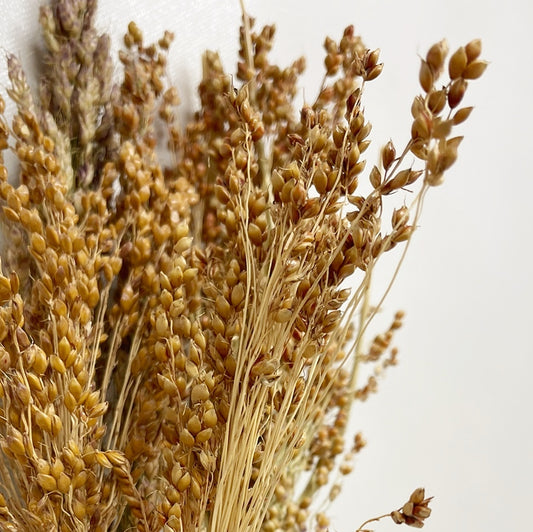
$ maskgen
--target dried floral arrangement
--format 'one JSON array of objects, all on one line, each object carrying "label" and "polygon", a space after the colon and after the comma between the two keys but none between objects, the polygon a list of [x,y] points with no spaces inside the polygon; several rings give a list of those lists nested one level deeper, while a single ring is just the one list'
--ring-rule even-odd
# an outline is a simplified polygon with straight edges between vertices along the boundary
[{"label": "dried floral arrangement", "polygon": [[[338,41],[326,38],[325,76],[317,98],[297,112],[293,104],[304,59],[280,68],[269,61],[275,27],[254,31],[252,19],[243,14],[236,88],[214,51],[204,54],[199,109],[183,128],[176,118],[178,91],[166,81],[166,52],[174,36],[168,32],[155,44],[145,44],[139,27],[130,22],[121,53],[122,79],[114,80],[109,38],[94,28],[96,0],[50,0],[39,13],[46,50],[38,97],[33,97],[19,60],[8,55],[9,95],[17,107],[9,126],[1,101],[0,154],[11,149],[20,164],[10,177],[1,154],[0,181],[4,237],[0,281],[0,529],[4,531],[282,531],[327,530],[328,521],[315,502],[333,499],[340,490],[339,477],[351,471],[353,457],[365,443],[361,435],[349,436],[346,425],[353,404],[375,391],[377,371],[397,361],[390,342],[403,317],[398,312],[389,329],[365,345],[361,337],[378,308],[369,302],[370,281],[376,264],[386,252],[410,242],[427,190],[442,183],[444,172],[454,163],[461,138],[454,131],[469,115],[472,107],[460,107],[469,80],[480,77],[485,68],[478,39],[457,50],[446,63],[447,47],[443,40],[431,47],[419,70],[423,93],[413,100],[411,138],[400,152],[388,141],[367,180],[362,179],[370,129],[361,102],[364,88],[382,72],[378,50],[369,51],[350,25]],[[388,514],[396,523],[422,527],[431,510],[423,489],[418,488],[403,507]],[[356,384],[360,365],[376,366],[366,384]],[[412,205],[392,204],[406,188],[414,193]],[[407,167],[406,156],[419,158],[419,168]],[[450,81],[438,81],[446,66]]]}]

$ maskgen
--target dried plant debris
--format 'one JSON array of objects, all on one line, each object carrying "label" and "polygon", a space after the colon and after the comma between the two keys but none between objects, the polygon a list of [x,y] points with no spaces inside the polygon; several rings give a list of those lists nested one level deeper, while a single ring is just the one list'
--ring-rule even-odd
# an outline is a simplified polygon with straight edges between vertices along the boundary
[{"label": "dried plant debris", "polygon": [[[109,38],[94,27],[96,0],[51,0],[41,8],[40,18],[46,51],[38,96],[31,92],[18,58],[8,55],[9,94],[17,109],[9,123],[0,104],[0,191],[4,239],[0,280],[0,529],[7,531],[286,531],[327,530],[328,520],[317,503],[334,499],[365,440],[346,431],[351,406],[375,391],[380,370],[397,362],[391,343],[404,315],[397,313],[390,327],[366,346],[362,335],[377,309],[368,302],[372,272],[383,254],[410,241],[428,188],[441,184],[446,171],[455,161],[461,138],[455,132],[473,108],[460,106],[470,80],[480,77],[486,66],[477,39],[458,49],[448,61],[445,41],[431,47],[419,71],[423,93],[413,100],[411,138],[401,150],[389,141],[364,179],[371,127],[362,106],[363,91],[382,71],[378,50],[368,50],[350,25],[339,40],[325,39],[325,76],[317,98],[297,111],[293,103],[305,62],[301,58],[281,68],[270,61],[275,26],[255,30],[253,20],[243,14],[236,87],[215,52],[204,53],[199,109],[185,128],[177,124],[178,92],[166,79],[166,54],[174,35],[166,32],[156,44],[145,44],[140,27],[130,22],[121,53],[122,78],[114,80]],[[389,515],[397,522],[419,527],[430,514],[423,491],[417,490],[403,508]],[[12,150],[20,163],[14,175],[8,175],[2,152]],[[364,363],[373,369],[366,384],[357,384],[357,370]],[[412,205],[406,206],[397,191],[412,190]],[[411,168],[404,160],[413,153],[421,164]],[[384,220],[384,207],[392,211],[392,220]],[[440,80],[447,67],[450,80]]]}]

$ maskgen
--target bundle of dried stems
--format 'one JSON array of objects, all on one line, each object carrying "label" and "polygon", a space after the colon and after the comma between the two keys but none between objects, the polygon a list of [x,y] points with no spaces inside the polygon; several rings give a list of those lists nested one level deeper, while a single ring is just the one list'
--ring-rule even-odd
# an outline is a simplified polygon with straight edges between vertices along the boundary
[{"label": "bundle of dried stems", "polygon": [[[413,100],[411,138],[400,152],[389,141],[365,182],[360,183],[371,125],[364,116],[361,100],[364,88],[382,72],[378,50],[369,51],[350,25],[338,41],[326,38],[325,76],[317,98],[296,113],[293,104],[304,59],[280,68],[269,61],[275,27],[253,30],[253,20],[243,14],[236,88],[214,52],[205,53],[199,93],[202,107],[183,129],[176,121],[177,92],[165,79],[166,52],[174,36],[167,32],[156,44],[145,44],[139,27],[130,22],[119,57],[123,68],[120,81],[114,80],[109,38],[94,28],[96,0],[50,0],[39,13],[46,50],[38,98],[33,96],[17,57],[8,55],[9,94],[17,110],[8,126],[1,100],[0,149],[13,151],[20,165],[10,177],[0,153],[0,186],[4,235],[0,281],[0,529],[6,531],[200,531],[223,532],[327,530],[328,520],[315,504],[323,493],[332,500],[339,491],[338,477],[349,472],[354,454],[365,444],[359,433],[351,443],[346,431],[351,406],[376,389],[375,375],[358,387],[356,370],[363,362],[385,367],[396,362],[390,339],[403,320],[401,314],[364,349],[361,337],[376,310],[367,301],[372,273],[382,255],[410,241],[427,190],[442,183],[444,173],[455,161],[461,137],[451,136],[472,110],[460,105],[469,80],[480,77],[486,67],[478,39],[457,50],[446,64],[447,46],[443,40],[431,47],[419,70],[423,94]],[[395,522],[421,527],[430,513],[423,489],[417,489],[403,507],[388,514]],[[417,190],[411,206],[396,205],[390,223],[383,219],[383,206],[404,189]],[[419,170],[405,166],[408,153],[421,160]],[[161,152],[168,148],[171,163],[163,166]],[[447,64],[450,81],[438,81]]]}]

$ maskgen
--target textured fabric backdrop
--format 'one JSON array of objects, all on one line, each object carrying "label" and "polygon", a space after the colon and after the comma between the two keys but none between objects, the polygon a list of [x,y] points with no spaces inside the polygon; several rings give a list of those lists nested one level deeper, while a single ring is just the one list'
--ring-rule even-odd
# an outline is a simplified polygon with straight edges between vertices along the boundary
[{"label": "textured fabric backdrop", "polygon": [[[477,106],[465,127],[459,160],[449,173],[444,186],[430,193],[421,225],[399,279],[380,318],[384,324],[398,307],[407,310],[406,324],[396,340],[401,349],[399,367],[388,372],[377,396],[354,410],[353,429],[363,430],[370,444],[358,458],[354,474],[345,481],[345,490],[333,506],[333,531],[352,532],[365,519],[391,510],[421,484],[435,497],[433,514],[426,527],[431,532],[528,530],[533,463],[531,408],[532,343],[530,334],[532,318],[531,243],[532,216],[529,204],[533,190],[530,161],[532,110],[529,30],[533,19],[528,1],[486,1],[387,0],[274,0],[248,0],[247,8],[262,23],[277,23],[278,39],[274,54],[282,64],[305,52],[309,67],[302,84],[302,98],[315,96],[322,63],[321,45],[326,33],[338,38],[344,26],[353,22],[371,48],[380,47],[386,70],[367,90],[366,113],[373,126],[374,151],[367,157],[372,163],[377,149],[391,137],[399,146],[408,139],[410,124],[409,106],[417,88],[418,54],[424,54],[429,45],[446,35],[452,49],[478,36],[485,40],[484,57],[492,62],[484,77],[473,85],[467,101]],[[111,33],[117,47],[129,20],[134,18],[143,30],[147,41],[158,38],[167,27],[177,35],[170,55],[169,76],[178,84],[186,113],[194,106],[202,50],[209,47],[220,51],[228,71],[234,63],[240,10],[238,0],[101,0],[98,21],[101,28]],[[36,53],[40,45],[37,18],[39,0],[0,0],[0,46],[20,56],[29,72],[35,77]],[[382,522],[374,528],[381,531],[397,530],[392,522]],[[0,68],[0,87],[4,92],[7,82],[5,68]]]}]

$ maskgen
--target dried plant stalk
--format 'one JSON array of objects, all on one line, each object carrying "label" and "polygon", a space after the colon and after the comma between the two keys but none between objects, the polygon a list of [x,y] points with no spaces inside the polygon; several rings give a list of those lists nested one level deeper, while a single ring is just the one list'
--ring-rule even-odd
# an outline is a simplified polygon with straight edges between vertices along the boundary
[{"label": "dried plant stalk", "polygon": [[[443,40],[430,49],[419,70],[423,94],[414,98],[411,138],[400,152],[390,141],[369,173],[370,187],[361,182],[371,127],[361,107],[364,90],[382,71],[378,50],[368,50],[350,25],[339,42],[326,38],[325,77],[316,100],[295,113],[293,102],[304,59],[283,68],[269,62],[275,27],[254,31],[254,22],[244,12],[237,75],[242,84],[235,88],[215,52],[205,53],[199,93],[202,107],[184,129],[176,121],[177,91],[165,81],[166,52],[174,36],[168,32],[155,44],[145,45],[140,28],[130,22],[121,53],[122,80],[113,81],[108,37],[94,28],[95,0],[51,0],[39,12],[47,56],[38,99],[33,97],[18,59],[8,55],[9,93],[18,111],[8,126],[1,100],[0,150],[13,150],[21,166],[9,177],[1,154],[0,181],[4,236],[0,281],[0,526],[1,530],[113,531],[282,531],[327,530],[328,518],[316,508],[322,494],[332,500],[340,489],[335,477],[351,472],[353,456],[365,445],[360,433],[350,445],[346,426],[354,400],[364,400],[376,387],[376,375],[358,387],[356,370],[365,362],[382,368],[397,362],[391,340],[403,317],[397,313],[389,329],[364,347],[362,336],[378,307],[369,305],[370,281],[380,257],[394,248],[410,241],[428,189],[439,184],[456,158],[461,137],[454,136],[456,126],[469,117],[471,107],[459,107],[468,84],[485,70],[479,40],[458,49],[447,62],[450,81],[440,84],[448,50]],[[420,527],[430,512],[423,490],[418,489],[402,509],[388,514],[397,523]],[[390,223],[384,223],[384,208],[405,187],[416,191],[411,205],[394,207]],[[407,167],[403,160],[412,153],[421,161],[418,169]],[[167,143],[173,163],[163,166],[160,156]],[[163,124],[167,139],[157,133]]]}]

